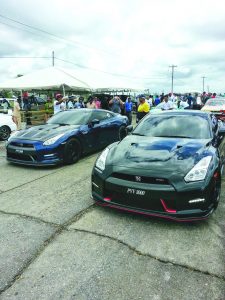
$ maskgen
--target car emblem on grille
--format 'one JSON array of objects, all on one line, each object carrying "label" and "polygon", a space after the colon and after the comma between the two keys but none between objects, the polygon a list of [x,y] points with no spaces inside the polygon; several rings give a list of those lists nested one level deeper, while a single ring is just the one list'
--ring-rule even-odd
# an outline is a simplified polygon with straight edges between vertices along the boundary
[{"label": "car emblem on grille", "polygon": [[139,176],[135,176],[135,180],[138,182],[141,182],[141,177]]}]

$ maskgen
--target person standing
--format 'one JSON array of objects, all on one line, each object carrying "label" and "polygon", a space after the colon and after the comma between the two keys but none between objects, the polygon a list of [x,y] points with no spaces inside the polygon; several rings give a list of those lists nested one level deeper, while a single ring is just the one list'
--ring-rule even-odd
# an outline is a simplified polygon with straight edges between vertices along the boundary
[{"label": "person standing", "polygon": [[118,96],[116,96],[111,100],[110,99],[109,103],[111,106],[110,108],[112,112],[117,113],[119,113],[120,115],[121,111],[121,107],[123,106],[123,102],[121,100]]},{"label": "person standing", "polygon": [[168,97],[166,94],[164,97],[163,103],[161,107],[161,110],[172,110],[173,108],[173,103],[168,101]]},{"label": "person standing", "polygon": [[53,102],[51,97],[49,97],[48,96],[47,101],[45,104],[45,122],[47,122],[49,118],[53,115]]},{"label": "person standing", "polygon": [[125,103],[125,114],[127,117],[129,121],[129,124],[133,123],[132,122],[132,109],[133,105],[130,97],[128,97],[126,102]]},{"label": "person standing", "polygon": [[145,96],[144,95],[140,95],[139,98],[139,104],[137,114],[137,123],[147,114],[148,114],[150,110],[150,106],[149,105],[145,99]]},{"label": "person standing", "polygon": [[12,114],[13,121],[16,125],[17,126],[17,130],[21,130],[21,114],[20,110],[21,110],[18,100],[18,98],[14,103],[13,116]]},{"label": "person standing", "polygon": [[61,111],[63,107],[63,96],[62,94],[58,94],[55,96],[56,100],[54,102],[54,114],[55,114]]},{"label": "person standing", "polygon": [[96,97],[94,97],[94,101],[95,103],[96,109],[100,109],[101,108],[101,104],[100,100]]},{"label": "person standing", "polygon": [[105,97],[101,99],[101,108],[105,110],[109,110],[109,103],[108,96],[103,96]]}]

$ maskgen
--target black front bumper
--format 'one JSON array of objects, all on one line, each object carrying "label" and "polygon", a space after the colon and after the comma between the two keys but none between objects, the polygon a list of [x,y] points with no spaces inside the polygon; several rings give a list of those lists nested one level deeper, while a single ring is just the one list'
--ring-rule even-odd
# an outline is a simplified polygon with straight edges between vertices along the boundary
[{"label": "black front bumper", "polygon": [[130,212],[146,215],[165,218],[180,221],[194,221],[208,218],[213,211],[214,207],[211,197],[213,183],[209,183],[206,187],[202,188],[202,184],[200,183],[191,184],[182,191],[177,191],[172,184],[153,184],[134,182],[120,179],[109,176],[106,178],[94,168],[92,176],[92,195],[94,200],[101,206],[106,206],[117,209]]}]

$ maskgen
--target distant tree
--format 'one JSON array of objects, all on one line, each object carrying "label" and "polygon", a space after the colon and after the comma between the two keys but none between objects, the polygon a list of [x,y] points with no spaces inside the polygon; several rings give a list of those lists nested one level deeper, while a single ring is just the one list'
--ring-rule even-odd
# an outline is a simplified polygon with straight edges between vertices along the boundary
[{"label": "distant tree", "polygon": [[22,74],[17,74],[16,78],[21,77],[24,75]]}]

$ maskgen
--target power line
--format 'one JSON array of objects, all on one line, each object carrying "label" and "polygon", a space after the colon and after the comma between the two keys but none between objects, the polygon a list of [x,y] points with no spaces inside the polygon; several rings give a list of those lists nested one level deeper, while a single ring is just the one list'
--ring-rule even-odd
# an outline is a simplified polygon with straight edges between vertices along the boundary
[{"label": "power line", "polygon": [[[73,41],[66,39],[65,38],[54,34],[42,29],[29,25],[14,19],[8,17],[1,14],[0,13],[0,17],[11,21],[13,22],[21,25],[32,29],[33,30],[39,31],[43,33],[54,37],[58,39],[63,40],[68,43],[71,43],[77,46],[84,47],[84,48],[93,49],[97,51],[99,51],[106,54],[113,55],[117,55],[119,54],[109,52],[92,46],[76,41]],[[5,25],[9,25],[7,24],[5,23]]]},{"label": "power line", "polygon": [[12,56],[0,56],[0,58],[4,58],[8,59],[6,58],[13,59],[22,59],[20,58],[25,59],[48,59],[52,57],[44,57],[32,56],[34,57],[26,56],[22,56],[18,57]]},{"label": "power line", "polygon": [[162,80],[167,78],[158,76],[160,77],[155,76],[151,77],[144,77],[132,76],[116,73],[109,72],[94,68],[93,68],[83,65],[59,58],[54,56],[54,50],[51,57],[46,56],[40,57],[42,56],[0,56],[0,58],[5,59],[52,59],[52,66],[54,66],[55,62],[55,60],[57,60],[68,63],[80,68],[87,69],[102,73],[107,74],[114,76],[129,78],[135,79],[150,80]]},{"label": "power line", "polygon": [[80,64],[74,63],[70,61],[62,59],[55,57],[55,59],[71,64],[76,66],[80,68],[83,68],[88,69],[110,75],[123,77],[137,79],[144,79],[142,80],[151,79],[165,79],[165,77],[159,78],[161,77],[141,77],[135,76],[123,75],[123,74],[107,72],[102,70],[97,69],[88,67]]}]

